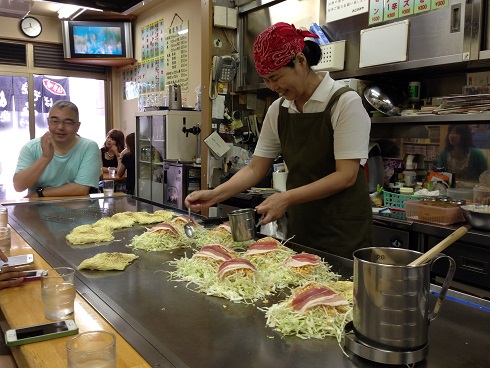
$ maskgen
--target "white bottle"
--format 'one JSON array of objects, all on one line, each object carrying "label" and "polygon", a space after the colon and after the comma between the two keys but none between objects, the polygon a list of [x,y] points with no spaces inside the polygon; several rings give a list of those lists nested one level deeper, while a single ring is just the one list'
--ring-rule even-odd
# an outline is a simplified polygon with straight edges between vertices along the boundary
[{"label": "white bottle", "polygon": [[403,172],[404,178],[404,182],[406,187],[415,187],[416,183],[416,172],[414,171],[413,164],[412,162],[407,162],[405,171]]}]

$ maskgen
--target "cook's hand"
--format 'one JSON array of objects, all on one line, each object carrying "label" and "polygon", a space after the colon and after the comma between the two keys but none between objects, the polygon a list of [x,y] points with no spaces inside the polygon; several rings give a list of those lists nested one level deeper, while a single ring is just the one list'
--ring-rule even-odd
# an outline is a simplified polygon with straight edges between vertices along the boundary
[{"label": "cook's hand", "polygon": [[185,203],[186,207],[192,206],[191,208],[196,211],[200,211],[204,208],[208,208],[212,206],[217,203],[215,192],[212,190],[202,190],[198,191],[195,191],[189,194],[185,199]]},{"label": "cook's hand", "polygon": [[41,145],[43,153],[43,156],[50,159],[51,160],[54,156],[54,148],[52,140],[52,136],[50,132],[46,132],[41,138]]},{"label": "cook's hand", "polygon": [[2,289],[10,287],[14,287],[20,285],[24,281],[24,277],[27,273],[23,271],[19,271],[16,267],[5,266],[0,269],[0,289]]},{"label": "cook's hand", "polygon": [[270,222],[277,220],[282,217],[285,213],[289,205],[287,192],[280,193],[276,193],[266,199],[256,207],[257,213],[264,215],[261,219],[261,224],[264,225]]}]

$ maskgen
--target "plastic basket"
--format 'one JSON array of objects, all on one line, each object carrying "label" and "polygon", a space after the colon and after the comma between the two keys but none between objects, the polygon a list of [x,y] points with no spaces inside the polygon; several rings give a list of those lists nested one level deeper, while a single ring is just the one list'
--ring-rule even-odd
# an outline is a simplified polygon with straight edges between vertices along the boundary
[{"label": "plastic basket", "polygon": [[345,49],[346,40],[342,40],[326,44],[320,46],[322,53],[321,59],[320,59],[318,64],[311,68],[318,71],[340,71],[344,69]]},{"label": "plastic basket", "polygon": [[460,222],[464,222],[465,220],[462,209],[458,206],[454,207],[446,207],[436,206],[422,202],[418,200],[413,201],[408,201],[405,203],[406,211],[406,216],[407,218],[426,222],[444,225],[449,225]]},{"label": "plastic basket", "polygon": [[405,210],[405,202],[409,200],[413,200],[425,198],[422,196],[406,195],[394,193],[386,191],[383,191],[383,205],[390,208],[394,209]]}]

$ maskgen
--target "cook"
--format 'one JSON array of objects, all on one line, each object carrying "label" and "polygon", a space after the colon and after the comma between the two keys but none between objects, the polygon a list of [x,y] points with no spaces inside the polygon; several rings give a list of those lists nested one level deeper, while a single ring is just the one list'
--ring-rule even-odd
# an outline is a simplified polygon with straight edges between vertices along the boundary
[{"label": "cook", "polygon": [[372,213],[365,170],[361,164],[367,159],[370,127],[370,120],[357,93],[334,81],[327,72],[316,72],[310,68],[318,63],[321,58],[321,48],[313,41],[303,38],[316,36],[307,31],[296,29],[294,25],[280,22],[269,27],[256,38],[254,45],[254,58],[256,69],[269,88],[281,96],[268,109],[253,157],[250,163],[238,172],[228,181],[211,190],[195,191],[186,198],[185,204],[196,210],[214,205],[250,188],[260,182],[267,174],[275,159],[281,152],[289,171],[285,192],[273,194],[256,207],[257,213],[263,214],[262,225],[287,215],[287,234],[295,242],[349,258],[355,249],[372,245]]}]

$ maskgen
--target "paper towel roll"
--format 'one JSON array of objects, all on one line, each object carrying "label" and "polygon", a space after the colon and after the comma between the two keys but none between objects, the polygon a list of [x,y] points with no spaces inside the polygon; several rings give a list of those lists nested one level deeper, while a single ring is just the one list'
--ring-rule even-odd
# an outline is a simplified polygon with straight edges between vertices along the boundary
[{"label": "paper towel roll", "polygon": [[273,172],[272,181],[273,179],[273,188],[281,192],[286,191],[286,184],[288,173],[289,172]]}]

